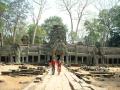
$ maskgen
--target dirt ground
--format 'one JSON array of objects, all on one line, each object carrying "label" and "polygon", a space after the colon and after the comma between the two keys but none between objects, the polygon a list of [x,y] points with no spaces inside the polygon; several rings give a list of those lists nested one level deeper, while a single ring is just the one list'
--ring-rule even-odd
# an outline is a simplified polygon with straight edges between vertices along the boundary
[{"label": "dirt ground", "polygon": [[[36,76],[18,76],[14,77],[10,76],[3,75],[5,76],[1,75],[0,76],[0,90],[22,90],[22,88],[23,88],[31,82],[35,77]],[[18,69],[19,65],[0,65],[0,73],[3,71],[7,71],[12,70],[15,69],[13,70]],[[30,65],[26,65],[30,67],[36,67],[31,65]]]},{"label": "dirt ground", "polygon": [[[19,76],[15,77],[9,76],[4,76],[0,74],[0,90],[21,90],[34,80],[34,78],[37,76]],[[91,82],[91,85],[94,85],[100,87],[105,87],[106,89],[107,90],[120,90],[120,67],[110,67],[109,70],[109,72],[113,72],[117,74],[116,76],[109,78],[99,77],[95,77],[87,76]],[[18,69],[19,65],[0,65],[0,73],[3,71],[7,71],[15,69]],[[87,71],[85,71],[81,69],[78,71],[83,74],[89,74],[89,72]],[[29,67],[33,67],[35,68],[36,66],[29,65],[25,65]],[[71,67],[71,69],[77,69],[80,67]]]},{"label": "dirt ground", "polygon": [[[109,72],[113,72],[117,74],[115,76],[110,78],[100,77],[95,77],[87,76],[88,79],[89,77],[89,81],[90,80],[92,85],[98,86],[101,87],[105,87],[106,89],[107,90],[120,90],[120,67],[112,67],[108,68],[109,70]],[[86,71],[80,69],[79,71],[82,73],[84,73],[88,74],[90,72]]]}]

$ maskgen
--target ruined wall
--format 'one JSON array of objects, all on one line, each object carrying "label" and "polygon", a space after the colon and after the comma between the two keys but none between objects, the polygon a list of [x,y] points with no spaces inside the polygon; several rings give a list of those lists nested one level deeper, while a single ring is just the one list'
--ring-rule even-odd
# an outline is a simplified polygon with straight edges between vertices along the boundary
[{"label": "ruined wall", "polygon": [[[94,47],[90,47],[79,45],[69,45],[71,44],[67,45],[68,51],[67,55],[66,53],[64,59],[65,63],[76,64],[89,64],[87,65],[91,64],[95,65],[100,64],[120,64],[120,48],[106,47],[104,47],[100,48],[100,50],[96,48]],[[33,45],[29,46],[22,46],[21,44],[20,48],[21,52],[20,50],[20,63],[35,63],[39,64],[39,63],[43,64],[49,62],[47,61],[51,59],[51,56],[48,52],[48,50],[47,45],[43,45],[37,46]],[[16,59],[17,58],[14,52],[11,48],[11,46],[3,46],[5,47],[0,47],[0,62],[11,63],[15,63],[17,62]],[[101,53],[101,55],[99,54],[99,50]]]}]

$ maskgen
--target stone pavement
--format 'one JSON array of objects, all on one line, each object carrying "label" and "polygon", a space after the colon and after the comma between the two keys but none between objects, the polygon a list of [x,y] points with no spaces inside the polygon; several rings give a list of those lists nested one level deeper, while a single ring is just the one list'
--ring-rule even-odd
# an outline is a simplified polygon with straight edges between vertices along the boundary
[{"label": "stone pavement", "polygon": [[51,75],[49,74],[45,75],[42,81],[38,83],[33,83],[35,82],[30,83],[28,86],[23,89],[24,90],[107,90],[104,88],[102,88],[94,86],[90,84],[85,83],[82,79],[80,79],[75,75],[67,70],[63,65],[61,71],[60,75],[57,75],[57,72],[55,72],[55,75]]}]

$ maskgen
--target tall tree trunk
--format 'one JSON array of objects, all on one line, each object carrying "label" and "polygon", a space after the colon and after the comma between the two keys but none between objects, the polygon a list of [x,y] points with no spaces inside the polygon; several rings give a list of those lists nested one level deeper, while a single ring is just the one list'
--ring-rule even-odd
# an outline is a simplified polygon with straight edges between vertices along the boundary
[{"label": "tall tree trunk", "polygon": [[19,18],[18,16],[17,16],[15,24],[13,31],[13,44],[15,44],[16,40],[16,31]]},{"label": "tall tree trunk", "polygon": [[[38,15],[36,19],[36,22],[33,34],[32,40],[32,44],[34,44],[35,41],[36,31],[37,30],[39,21],[42,13],[44,9],[46,4],[46,0],[39,0],[39,2],[37,2],[34,0],[35,3],[39,5],[39,10]],[[35,21],[34,20],[34,22],[35,22]]]},{"label": "tall tree trunk", "polygon": [[33,45],[35,41],[36,31],[38,27],[38,24],[41,16],[42,10],[41,12],[41,7],[40,5],[38,16],[36,21],[35,28],[33,34],[32,43]]},{"label": "tall tree trunk", "polygon": [[32,44],[34,45],[35,40],[36,32],[38,25],[38,23],[36,23],[35,28],[33,33]]},{"label": "tall tree trunk", "polygon": [[21,63],[20,58],[20,50],[19,48],[16,52],[16,63],[19,64]]},{"label": "tall tree trunk", "polygon": [[74,43],[74,38],[72,34],[73,32],[73,20],[71,11],[70,10],[72,9],[69,9],[65,1],[66,0],[63,0],[64,5],[69,15],[71,27],[71,31],[70,34],[72,43]]},{"label": "tall tree trunk", "polygon": [[71,34],[71,39],[72,43],[74,43],[74,39],[72,38],[74,38],[72,34],[73,32],[73,21],[71,13],[69,12],[70,19],[71,23],[71,32],[70,36]]},{"label": "tall tree trunk", "polygon": [[[80,22],[83,16],[84,11],[87,6],[88,2],[88,0],[86,0],[86,2],[82,8],[82,10],[78,10],[80,11],[76,14],[78,14],[78,19],[76,29],[76,37],[78,32]],[[79,7],[80,7],[80,6],[79,5]],[[79,9],[79,8],[78,7],[78,9]]]},{"label": "tall tree trunk", "polygon": [[1,44],[1,48],[3,45],[3,29],[2,32],[0,34],[1,34],[0,36],[1,42],[0,40]]}]

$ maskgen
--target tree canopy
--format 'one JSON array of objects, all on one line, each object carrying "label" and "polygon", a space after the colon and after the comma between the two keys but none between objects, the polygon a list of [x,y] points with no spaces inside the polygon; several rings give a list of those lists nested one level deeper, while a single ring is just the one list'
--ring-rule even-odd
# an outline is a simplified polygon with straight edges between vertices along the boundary
[{"label": "tree canopy", "polygon": [[[41,44],[45,42],[45,38],[47,35],[45,30],[44,30],[39,26],[38,25],[36,32],[35,40],[35,44]],[[33,34],[35,26],[36,25],[33,24],[29,25],[28,33],[29,37],[30,42],[29,40],[30,44],[32,44],[32,42]]]},{"label": "tree canopy", "polygon": [[[50,33],[52,32],[53,28],[54,25],[58,25],[64,28],[63,29],[66,33],[68,30],[66,26],[67,25],[64,25],[61,18],[57,16],[52,16],[54,17],[50,17],[47,19],[45,21],[41,26],[43,30],[44,29],[45,30],[48,36],[47,39],[49,42],[50,38]],[[55,34],[54,33],[54,35],[55,35]]]},{"label": "tree canopy", "polygon": [[120,42],[119,44],[120,38],[119,40],[120,36],[119,38],[120,34],[120,19],[119,21],[120,15],[120,6],[116,6],[110,9],[103,9],[103,10],[99,12],[99,14],[98,18],[91,19],[93,20],[91,21],[85,21],[84,25],[87,31],[88,31],[88,35],[85,37],[85,41],[86,39],[90,42],[89,44],[95,45],[96,42],[101,42],[101,46],[119,46]]}]

